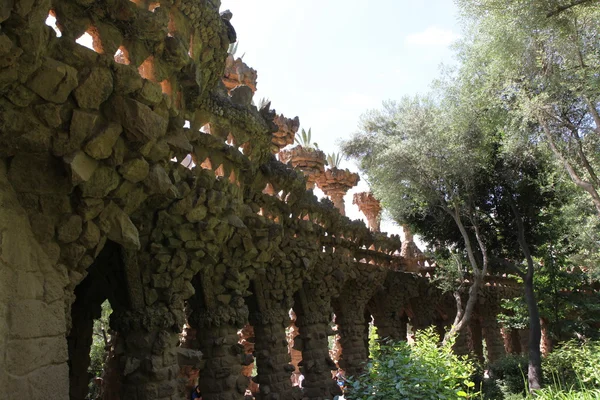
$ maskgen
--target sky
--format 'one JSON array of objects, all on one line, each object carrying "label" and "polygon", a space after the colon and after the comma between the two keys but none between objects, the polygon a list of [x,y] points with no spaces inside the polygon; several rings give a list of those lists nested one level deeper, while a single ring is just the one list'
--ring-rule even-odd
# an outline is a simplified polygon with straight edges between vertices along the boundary
[{"label": "sky", "polygon": [[[312,128],[312,137],[326,153],[339,152],[339,140],[350,138],[356,130],[360,117],[367,110],[380,107],[384,100],[398,100],[404,96],[427,92],[431,83],[439,74],[441,64],[452,64],[454,59],[450,46],[459,36],[457,10],[452,0],[381,0],[377,1],[335,0],[222,0],[221,10],[229,9],[233,14],[232,24],[236,30],[239,44],[236,56],[243,56],[243,61],[258,72],[258,81],[255,99],[269,98],[277,112],[289,117],[299,116],[302,128]],[[346,196],[346,214],[353,219],[362,218],[362,214],[352,204],[352,193],[369,189],[364,180]],[[399,233],[400,229],[389,221],[383,221],[382,232]],[[354,163],[345,160],[341,167],[359,171]]]}]

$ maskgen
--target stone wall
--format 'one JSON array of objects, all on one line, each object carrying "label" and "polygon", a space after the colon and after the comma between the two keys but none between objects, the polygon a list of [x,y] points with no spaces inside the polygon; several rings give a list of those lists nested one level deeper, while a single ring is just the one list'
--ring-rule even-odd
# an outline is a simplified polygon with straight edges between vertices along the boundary
[{"label": "stone wall", "polygon": [[54,266],[49,256],[36,239],[26,214],[8,180],[5,163],[0,162],[0,355],[0,384],[5,398],[58,399],[68,399],[69,391],[66,333],[67,329],[63,291],[68,282],[66,269]]}]

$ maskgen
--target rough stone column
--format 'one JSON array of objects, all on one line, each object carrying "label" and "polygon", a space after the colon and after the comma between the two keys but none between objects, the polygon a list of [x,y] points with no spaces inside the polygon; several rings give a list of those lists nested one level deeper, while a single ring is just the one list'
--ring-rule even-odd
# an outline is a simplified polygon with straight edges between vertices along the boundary
[{"label": "rough stone column", "polygon": [[360,193],[355,193],[353,199],[353,204],[357,205],[362,213],[366,216],[368,222],[368,226],[371,231],[378,232],[380,231],[380,220],[379,216],[382,208],[378,200],[369,192],[362,192]]},{"label": "rough stone column", "polygon": [[461,356],[468,355],[472,353],[472,345],[471,332],[469,327],[465,327],[460,331],[458,332],[453,348],[452,348],[454,353]]},{"label": "rough stone column", "polygon": [[326,157],[322,150],[306,148],[306,149],[299,145],[288,150],[283,150],[279,152],[279,159],[282,163],[291,165],[294,168],[302,171],[306,179],[306,189],[310,190],[314,189],[316,183],[325,172]]},{"label": "rough stone column", "polygon": [[[469,347],[475,357],[480,363],[484,363],[483,344],[483,337],[482,324],[480,320],[474,315],[471,319],[468,329],[469,331],[468,339],[469,337]],[[488,354],[490,353],[489,347],[487,348]],[[487,339],[486,342],[487,345]]]},{"label": "rough stone column", "polygon": [[114,343],[115,355],[118,360],[119,374],[122,380],[120,393],[122,399],[141,400],[170,399],[176,395],[178,387],[177,378],[180,370],[177,357],[177,345],[179,338],[179,332],[184,321],[183,310],[170,309],[163,305],[159,304],[142,310],[132,311],[115,311],[111,316],[111,328],[118,332]]},{"label": "rough stone column", "polygon": [[368,358],[368,322],[365,317],[366,305],[383,282],[388,272],[370,264],[357,264],[354,271],[356,278],[348,282],[344,287],[339,297],[333,301],[334,310],[336,317],[335,321],[338,325],[342,353],[339,363],[340,368],[344,370],[347,376],[356,376],[361,373]]},{"label": "rough stone column", "polygon": [[501,331],[501,327],[497,320],[495,315],[483,319],[482,324],[482,328],[483,336],[486,342],[488,363],[492,363],[495,362],[506,354],[504,343]]},{"label": "rough stone column", "polygon": [[299,333],[294,342],[294,348],[302,352],[302,360],[300,364],[300,371],[304,376],[303,389],[304,397],[313,400],[331,399],[336,395],[341,394],[341,390],[332,379],[331,371],[338,368],[329,356],[328,337],[334,334],[330,327],[332,311],[330,299],[327,295],[311,285],[306,285],[297,294],[294,308],[297,316],[296,324],[299,329]]},{"label": "rough stone column", "polygon": [[[255,347],[254,343],[255,341],[255,335],[253,326],[248,323],[245,327],[238,331],[239,343],[243,346],[245,354],[250,357],[252,357],[252,362],[247,365],[244,365],[242,369],[242,374],[247,377],[251,379],[254,366],[254,359],[253,355]],[[258,386],[254,382],[250,381],[249,389],[252,392],[258,392]]]},{"label": "rough stone column", "polygon": [[228,304],[217,304],[213,298],[211,302],[206,302],[206,298],[210,300],[210,293],[202,293],[210,288],[196,281],[195,286],[197,290],[196,294],[189,302],[189,314],[188,319],[190,326],[196,330],[196,348],[203,352],[204,368],[200,370],[199,384],[205,400],[225,400],[242,399],[249,383],[249,379],[242,374],[242,367],[247,359],[243,346],[239,344],[238,330],[247,324],[248,309],[241,296],[232,297]]},{"label": "rough stone column", "polygon": [[504,342],[504,346],[506,353],[511,354],[521,354],[521,344],[519,335],[519,331],[515,329],[502,328],[502,334]]},{"label": "rough stone column", "polygon": [[258,371],[257,380],[259,387],[259,393],[255,396],[259,400],[268,400],[302,398],[299,392],[295,395],[292,386],[290,377],[295,368],[290,363],[291,359],[288,350],[285,330],[288,325],[281,321],[277,322],[261,321],[261,316],[253,314],[251,314],[250,320],[254,327],[255,337],[255,350],[256,362]]},{"label": "rough stone column", "polygon": [[299,385],[299,380],[301,373],[299,368],[299,364],[302,360],[302,353],[298,350],[294,349],[294,342],[299,333],[299,330],[296,324],[297,317],[293,309],[290,313],[290,318],[291,322],[288,328],[287,338],[288,346],[288,352],[291,358],[291,364],[296,368],[292,374],[292,385]]},{"label": "rough stone column", "polygon": [[388,274],[382,288],[376,292],[367,307],[369,312],[373,317],[379,338],[390,338],[394,340],[407,340],[407,331],[408,317],[404,309],[408,306],[408,299],[416,294],[415,290],[415,275],[398,272],[393,274]]},{"label": "rough stone column", "polygon": [[368,336],[364,326],[368,323],[364,315],[364,309],[365,305],[357,302],[352,302],[351,299],[344,298],[337,301],[335,322],[338,326],[338,330],[340,335],[340,343],[342,350],[342,354],[339,363],[340,367],[344,370],[347,376],[357,376],[362,370],[364,364],[368,358],[368,347],[364,344],[368,341]]},{"label": "rough stone column", "polygon": [[293,305],[293,296],[298,287],[294,278],[293,269],[286,268],[283,259],[277,258],[267,274],[260,274],[252,281],[253,295],[249,297],[247,302],[249,307],[250,313],[249,319],[254,328],[255,340],[255,355],[258,374],[255,380],[259,386],[259,392],[255,395],[258,400],[299,399],[303,396],[298,388],[292,386],[291,376],[295,368],[291,363],[291,358],[288,348],[286,329],[290,323],[289,311]]},{"label": "rough stone column", "polygon": [[238,343],[237,326],[227,324],[219,326],[206,326],[198,330],[197,336],[199,348],[203,353],[203,357],[205,361],[204,369],[200,371],[199,384],[204,398],[210,400],[220,400],[243,399],[243,395],[248,385],[248,378],[242,375],[242,357],[244,357],[243,349]]}]

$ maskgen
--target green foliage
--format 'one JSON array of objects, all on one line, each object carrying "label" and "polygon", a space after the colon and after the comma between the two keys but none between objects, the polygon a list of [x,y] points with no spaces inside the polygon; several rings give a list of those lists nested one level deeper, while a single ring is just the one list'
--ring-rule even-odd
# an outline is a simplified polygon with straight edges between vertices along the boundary
[{"label": "green foliage", "polygon": [[95,377],[101,377],[106,357],[106,339],[108,335],[109,325],[109,319],[112,312],[112,308],[108,300],[105,300],[101,306],[101,315],[99,319],[94,320],[92,342],[90,353],[90,364],[88,371]]},{"label": "green foliage", "polygon": [[328,153],[326,160],[328,165],[332,168],[339,168],[340,164],[342,160],[342,154],[338,152],[338,153],[333,152],[329,154]]},{"label": "green foliage", "polygon": [[555,385],[564,388],[589,388],[600,389],[600,342],[596,341],[587,341],[583,343],[573,340],[563,344],[548,355],[543,364],[546,375],[552,377]]},{"label": "green foliage", "polygon": [[552,387],[552,386],[541,390],[536,393],[535,397],[529,397],[541,400],[600,400],[600,389],[584,389],[578,390],[571,388],[566,390],[558,388]]},{"label": "green foliage", "polygon": [[528,361],[526,357],[521,355],[507,355],[490,365],[490,373],[496,384],[502,389],[503,393],[510,394],[525,394],[527,389],[527,379]]},{"label": "green foliage", "polygon": [[353,400],[380,400],[421,399],[428,400],[466,398],[474,398],[474,383],[469,380],[475,370],[473,364],[464,357],[455,356],[452,351],[453,340],[449,340],[445,345],[439,346],[439,336],[435,333],[433,327],[426,330],[417,332],[414,344],[410,345],[406,342],[400,341],[375,342],[371,350],[373,359],[367,364],[367,372],[358,377],[350,377],[346,398]]},{"label": "green foliage", "polygon": [[600,9],[597,2],[589,0],[569,2],[564,1],[486,0],[457,0],[467,27],[459,54],[463,65],[461,69],[481,97],[501,105],[508,110],[514,125],[524,127],[520,131],[536,142],[544,141],[578,187],[589,195],[600,214],[600,181],[597,177],[600,165],[597,149],[600,143],[600,117],[598,113],[600,94],[600,58],[598,54],[597,38],[600,34]]},{"label": "green foliage", "polygon": [[318,150],[318,145],[316,142],[312,142],[312,137],[311,128],[307,131],[303,128],[300,135],[296,135],[295,140],[295,142],[307,150]]}]

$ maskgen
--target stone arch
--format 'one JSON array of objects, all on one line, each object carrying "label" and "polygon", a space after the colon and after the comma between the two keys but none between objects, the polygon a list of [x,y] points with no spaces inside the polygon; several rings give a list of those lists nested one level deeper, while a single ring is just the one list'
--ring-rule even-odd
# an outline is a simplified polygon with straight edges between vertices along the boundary
[{"label": "stone arch", "polygon": [[110,240],[105,246],[88,270],[88,275],[75,289],[75,300],[71,307],[71,328],[67,338],[69,357],[70,400],[84,400],[88,392],[89,377],[87,372],[90,362],[89,354],[92,341],[93,322],[100,317],[102,303],[108,300],[114,310],[125,309],[129,307],[128,291],[120,247]]}]

